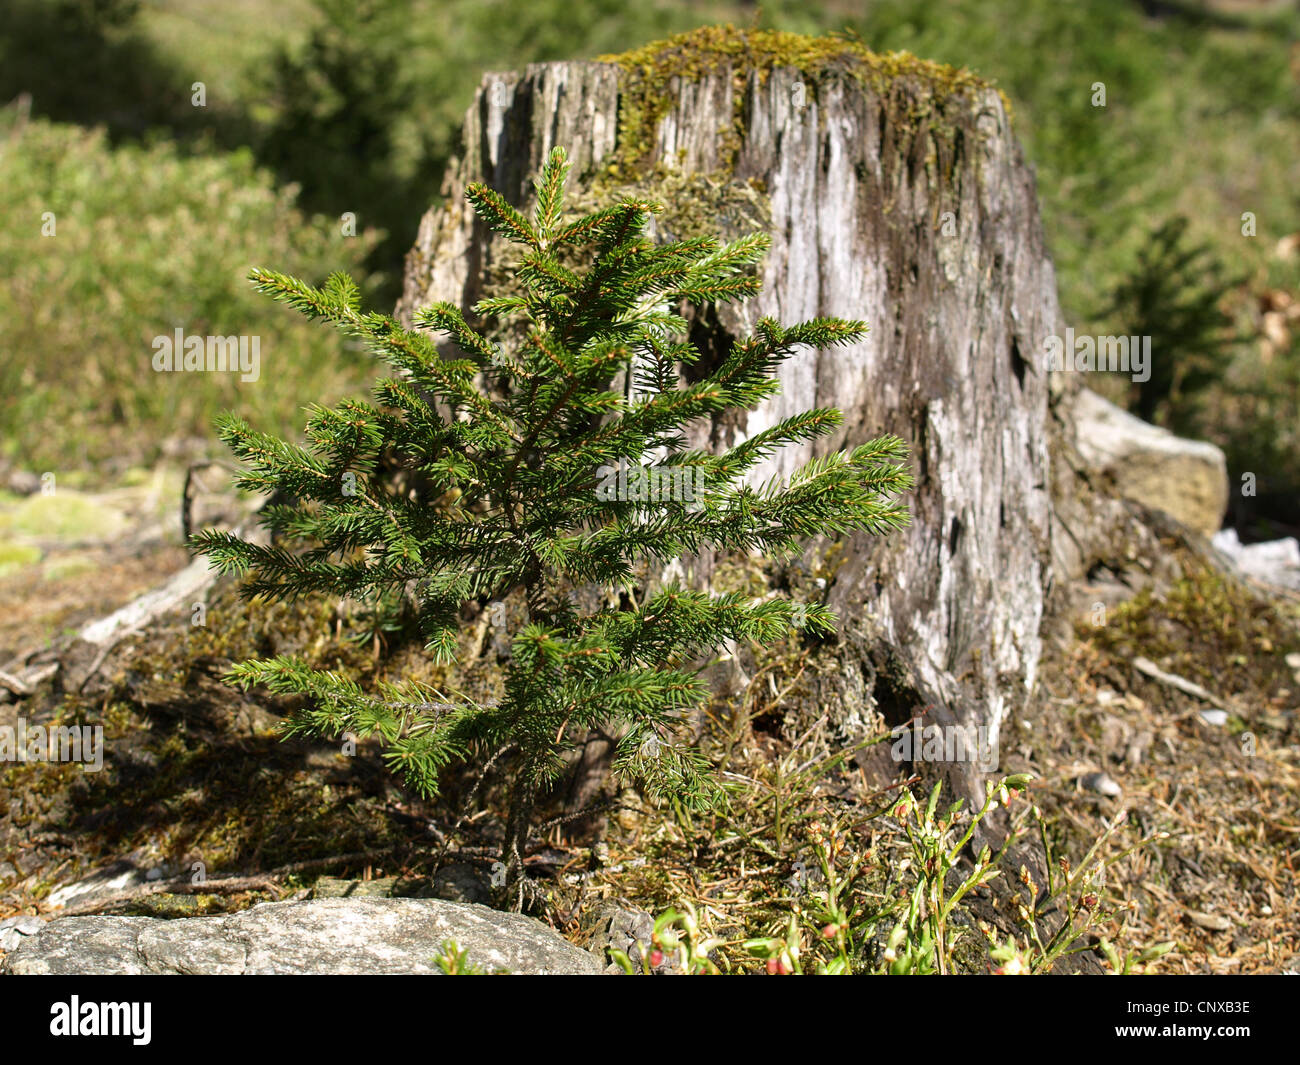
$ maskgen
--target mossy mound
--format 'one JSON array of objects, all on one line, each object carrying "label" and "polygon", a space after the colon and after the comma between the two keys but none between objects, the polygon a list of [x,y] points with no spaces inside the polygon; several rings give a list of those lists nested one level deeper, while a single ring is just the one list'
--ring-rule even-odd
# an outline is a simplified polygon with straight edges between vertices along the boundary
[{"label": "mossy mound", "polygon": [[[728,69],[738,91],[753,73],[762,84],[773,70],[790,67],[808,78],[813,95],[818,82],[831,75],[852,78],[882,96],[896,83],[909,80],[938,103],[954,97],[969,97],[995,86],[968,70],[918,58],[907,52],[875,53],[859,40],[833,35],[814,37],[776,30],[746,30],[726,25],[704,27],[620,54],[600,56],[597,61],[616,64],[624,74],[620,112],[619,148],[613,166],[621,171],[643,167],[652,148],[656,128],[670,106],[673,95],[669,90],[674,79],[696,81]],[[743,92],[734,93],[735,125],[730,139],[737,148],[743,126]],[[1010,114],[1010,104],[1003,95],[1004,106]]]},{"label": "mossy mound", "polygon": [[654,80],[661,87],[674,76],[697,79],[727,64],[744,72],[757,71],[762,77],[777,67],[790,67],[814,76],[833,69],[851,73],[878,86],[899,77],[912,76],[924,80],[934,91],[950,94],[992,87],[990,82],[965,69],[918,58],[907,52],[875,53],[859,40],[833,35],[815,37],[777,30],[747,30],[728,25],[703,27],[620,54],[600,56],[598,61],[616,63],[624,69]]},{"label": "mossy mound", "polygon": [[[1117,661],[1130,661],[1140,655],[1162,664],[1163,668],[1197,682],[1226,697],[1238,697],[1254,704],[1265,703],[1273,688],[1287,688],[1292,678],[1284,656],[1300,651],[1300,634],[1280,620],[1278,607],[1242,586],[1206,568],[1192,570],[1161,594],[1149,586],[1132,599],[1117,606],[1107,625],[1098,627],[1081,620],[1075,631],[1080,641],[1091,642]],[[1133,681],[1143,697],[1154,702],[1170,693],[1151,680]]]},{"label": "mossy mound", "polygon": [[0,539],[0,577],[40,561],[42,556],[40,550],[30,545]]},{"label": "mossy mound", "polygon": [[5,517],[4,525],[16,535],[55,540],[106,540],[121,532],[125,524],[122,515],[84,496],[65,490],[49,495],[38,494],[27,499]]}]

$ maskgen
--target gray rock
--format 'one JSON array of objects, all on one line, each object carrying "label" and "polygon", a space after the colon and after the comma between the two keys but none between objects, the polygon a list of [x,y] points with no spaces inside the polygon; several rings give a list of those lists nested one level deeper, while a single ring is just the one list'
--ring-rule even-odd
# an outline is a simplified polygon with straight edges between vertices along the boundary
[{"label": "gray rock", "polygon": [[1293,538],[1242,545],[1235,529],[1225,529],[1213,537],[1213,546],[1227,556],[1242,573],[1278,587],[1300,590],[1300,542]]},{"label": "gray rock", "polygon": [[45,923],[43,918],[32,916],[24,915],[5,919],[0,922],[0,951],[8,952],[16,950],[25,937],[32,936],[42,929]]},{"label": "gray rock", "polygon": [[1180,438],[1162,428],[1148,424],[1085,388],[1079,390],[1073,401],[1078,451],[1091,471],[1112,483],[1116,494],[1167,513],[1186,526],[1209,537],[1219,529],[1229,496],[1225,453],[1210,443]]},{"label": "gray rock", "polygon": [[591,928],[591,937],[587,947],[604,960],[608,960],[607,950],[613,948],[626,952],[635,963],[639,954],[637,943],[648,945],[652,936],[654,921],[650,914],[613,902],[598,905],[585,923]]},{"label": "gray rock", "polygon": [[1210,931],[1224,932],[1233,929],[1233,922],[1228,917],[1217,914],[1212,914],[1188,909],[1186,914],[1190,921],[1200,927]]},{"label": "gray rock", "polygon": [[1122,788],[1106,773],[1093,773],[1085,776],[1081,779],[1081,785],[1091,791],[1109,797],[1118,797],[1121,793]]},{"label": "gray rock", "polygon": [[9,491],[15,494],[27,496],[32,495],[39,491],[41,487],[41,480],[39,475],[33,472],[25,470],[15,470],[8,474],[6,485]]},{"label": "gray rock", "polygon": [[[583,926],[587,933],[587,948],[606,966],[605,971],[612,974],[624,972],[612,959],[610,949],[622,951],[638,971],[642,969],[647,954],[653,949],[654,919],[649,913],[636,909],[624,900],[602,902],[583,919]],[[675,972],[679,968],[675,957],[664,956],[660,963],[652,968],[655,974],[667,974]]]},{"label": "gray rock", "polygon": [[234,914],[173,920],[133,917],[74,917],[53,920],[5,956],[0,971],[19,975],[250,974],[439,974],[435,960],[449,939],[468,952],[468,961],[482,968],[519,974],[598,974],[602,968],[595,958],[534,919],[479,906],[426,899],[347,898],[267,903]]},{"label": "gray rock", "polygon": [[487,882],[478,869],[467,863],[452,863],[439,869],[434,878],[432,894],[438,898],[457,902],[487,904],[491,901],[492,894]]}]

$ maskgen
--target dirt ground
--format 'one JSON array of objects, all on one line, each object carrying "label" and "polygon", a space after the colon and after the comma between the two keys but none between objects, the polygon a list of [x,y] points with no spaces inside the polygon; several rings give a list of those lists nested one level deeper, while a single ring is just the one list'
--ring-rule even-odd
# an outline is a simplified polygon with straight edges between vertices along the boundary
[{"label": "dirt ground", "polygon": [[[117,912],[183,914],[228,909],[308,890],[318,875],[429,877],[441,859],[487,870],[498,842],[493,809],[502,797],[494,781],[475,792],[476,775],[450,776],[443,799],[423,804],[404,795],[370,744],[351,757],[322,744],[280,739],[275,726],[288,704],[229,688],[220,677],[231,661],[291,649],[362,680],[419,673],[421,656],[395,638],[349,639],[349,618],[336,604],[248,605],[222,585],[210,596],[206,625],[175,617],[120,642],[82,690],[70,690],[55,676],[28,698],[0,701],[0,724],[16,719],[104,724],[113,765],[98,775],[67,765],[0,764],[0,916],[58,913],[50,893],[116,861],[169,878],[201,861],[209,874],[277,874],[236,891],[162,894],[122,905]],[[1103,855],[1118,856],[1102,889],[1106,919],[1088,934],[1138,946],[1173,942],[1150,972],[1258,973],[1300,968],[1297,862],[1300,850],[1300,602],[1265,595],[1186,560],[1181,579],[1121,597],[1099,615],[1086,596],[1052,627],[1036,697],[1002,740],[1001,771],[1035,774],[1024,799],[1042,810],[1054,852],[1078,863],[1100,836]],[[784,829],[767,804],[773,792],[795,787],[780,768],[799,762],[798,739],[771,727],[771,693],[795,698],[799,677],[789,683],[762,676],[763,700],[744,694],[718,709],[719,727],[703,740],[731,777],[753,783],[728,818],[693,819],[615,788],[607,815],[543,831],[528,866],[542,891],[538,911],[567,934],[580,938],[583,913],[605,900],[627,897],[651,912],[689,900],[732,938],[776,925],[803,834],[824,816],[881,805],[880,785],[843,766],[799,783],[802,807]],[[159,584],[187,564],[174,505],[160,486],[177,487],[175,476],[78,502],[79,526],[33,510],[30,498],[0,500],[0,534],[30,550],[0,575],[0,656],[10,668]],[[880,818],[854,830],[883,867],[902,851],[897,827]],[[1169,685],[1170,674],[1201,687],[1208,699]],[[1166,680],[1134,667],[1139,657],[1150,661]]]}]

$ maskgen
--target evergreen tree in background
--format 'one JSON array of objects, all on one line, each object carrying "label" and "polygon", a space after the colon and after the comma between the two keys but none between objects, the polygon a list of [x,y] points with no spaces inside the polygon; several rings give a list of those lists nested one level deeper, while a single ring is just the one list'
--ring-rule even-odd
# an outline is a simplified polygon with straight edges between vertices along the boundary
[{"label": "evergreen tree in background", "polygon": [[[316,0],[317,16],[304,42],[295,48],[281,44],[262,80],[272,117],[257,137],[259,160],[275,168],[283,181],[298,183],[305,206],[336,217],[345,212],[355,212],[362,226],[377,225],[386,234],[371,263],[384,271],[401,260],[414,237],[412,222],[427,208],[430,190],[436,189],[441,168],[435,164],[426,133],[414,136],[416,143],[404,143],[399,119],[411,112],[420,91],[406,56],[407,32],[415,16],[410,0]],[[400,271],[391,271],[384,294],[395,299],[400,289]]]},{"label": "evergreen tree in background", "polygon": [[[194,540],[222,571],[246,575],[244,595],[284,598],[317,592],[369,601],[400,594],[413,601],[429,655],[442,664],[456,659],[461,606],[523,592],[528,617],[512,632],[502,698],[494,705],[448,695],[413,681],[384,685],[372,696],[352,680],[287,657],[237,664],[231,680],[308,698],[287,723],[288,732],[312,736],[381,735],[389,762],[424,797],[436,793],[440,769],[457,759],[485,763],[509,749],[513,774],[504,860],[522,901],[522,861],[535,799],[593,727],[623,726],[614,771],[658,795],[703,809],[721,796],[701,752],[674,738],[674,727],[710,695],[693,665],[728,640],[772,644],[795,628],[828,634],[836,619],[824,606],[695,591],[670,583],[636,600],[634,563],[664,565],[705,548],[787,557],[815,533],[884,532],[906,524],[907,512],[893,497],[910,487],[901,440],[889,436],[811,461],[786,480],[748,486],[745,473],[782,446],[823,436],[841,424],[838,410],[818,409],[795,415],[718,455],[685,447],[683,426],[733,408],[751,409],[780,390],[774,372],[798,347],[827,348],[863,337],[864,323],[825,318],[786,328],[766,318],[699,381],[684,384],[680,369],[699,360],[679,311],[749,298],[759,286],[752,268],[769,243],[759,234],[722,246],[708,237],[656,245],[642,233],[657,204],[628,200],[573,221],[561,218],[566,155],[556,148],[536,182],[536,207],[531,221],[485,185],[471,185],[466,195],[484,223],[523,248],[511,293],[482,300],[473,312],[498,325],[490,340],[449,303],[434,305],[416,316],[416,326],[449,336],[462,357],[444,359],[427,333],[407,330],[387,315],[362,311],[353,281],[338,273],[319,289],[278,273],[256,269],[250,278],[261,291],[364,342],[396,372],[375,386],[375,401],[311,407],[306,448],[255,431],[236,415],[222,419],[221,435],[245,465],[241,487],[291,500],[263,509],[263,521],[278,537],[267,547],[211,530]],[[593,587],[607,594],[584,611],[576,593]],[[419,493],[395,487],[393,468],[423,485]]]},{"label": "evergreen tree in background", "polygon": [[1175,215],[1156,228],[1139,252],[1132,270],[1115,286],[1101,314],[1116,323],[1122,335],[1151,338],[1153,353],[1148,380],[1136,384],[1138,416],[1185,434],[1196,432],[1194,403],[1199,394],[1222,378],[1231,360],[1232,348],[1241,339],[1233,334],[1233,319],[1224,309],[1225,298],[1245,279],[1227,276],[1225,268],[1208,244],[1189,244],[1187,218]]}]

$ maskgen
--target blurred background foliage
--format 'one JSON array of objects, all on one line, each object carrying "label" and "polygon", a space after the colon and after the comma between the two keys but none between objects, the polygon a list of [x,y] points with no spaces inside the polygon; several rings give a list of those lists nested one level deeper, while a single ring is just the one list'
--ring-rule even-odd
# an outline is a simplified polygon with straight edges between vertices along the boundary
[{"label": "blurred background foliage", "polygon": [[[458,145],[459,124],[483,73],[545,60],[595,57],[701,25],[724,22],[811,33],[851,31],[876,51],[900,50],[970,68],[998,82],[1015,106],[1017,131],[1034,166],[1066,316],[1078,333],[1152,334],[1156,363],[1171,371],[1143,390],[1121,379],[1091,384],[1155,421],[1224,446],[1235,478],[1254,471],[1261,494],[1233,505],[1244,534],[1274,535],[1300,525],[1300,18],[1295,0],[1091,0],[819,0],[764,3],[590,0],[9,0],[0,40],[0,269],[0,412],[6,458],[29,469],[82,467],[110,476],[123,466],[153,461],[172,439],[209,438],[210,413],[235,401],[265,428],[283,433],[299,427],[301,404],[357,391],[370,374],[363,355],[282,314],[247,287],[243,275],[256,263],[318,280],[335,267],[361,274],[369,298],[391,306],[420,215],[438,199],[442,169]],[[192,332],[261,334],[264,375],[255,387],[146,372],[150,338],[179,324]],[[56,212],[59,240],[40,236],[45,211]],[[357,237],[343,237],[340,216],[355,213]],[[196,82],[203,82],[206,107],[192,105]],[[1093,106],[1097,82],[1105,86],[1105,107]]]}]

